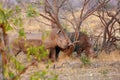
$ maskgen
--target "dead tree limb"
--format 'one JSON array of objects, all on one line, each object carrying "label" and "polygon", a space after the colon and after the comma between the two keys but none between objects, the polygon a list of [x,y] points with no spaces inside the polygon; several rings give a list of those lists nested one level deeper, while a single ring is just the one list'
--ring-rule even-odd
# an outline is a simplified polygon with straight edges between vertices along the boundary
[{"label": "dead tree limb", "polygon": [[[104,27],[103,37],[102,46],[102,50],[110,51],[108,50],[112,47],[109,46],[116,46],[116,41],[119,41],[119,39],[116,35],[120,29],[119,24],[120,26],[119,18],[116,17],[120,15],[120,9],[116,10],[114,10],[115,13],[114,14],[110,12],[105,8],[103,6],[104,10],[100,10],[96,13],[99,14],[94,16],[97,16],[100,20],[101,22]],[[114,24],[117,24],[118,23],[118,27]]]},{"label": "dead tree limb", "polygon": [[[52,24],[56,25],[57,28],[61,29],[66,39],[70,44],[71,42],[67,35],[64,31],[59,19],[59,10],[62,5],[65,1],[63,1],[60,5],[59,7],[58,4],[58,0],[52,0],[52,1],[51,5],[50,2],[47,0],[45,0],[45,5],[44,3],[45,9],[45,11],[51,19],[48,20],[50,20]],[[46,16],[41,16],[44,17]]]}]

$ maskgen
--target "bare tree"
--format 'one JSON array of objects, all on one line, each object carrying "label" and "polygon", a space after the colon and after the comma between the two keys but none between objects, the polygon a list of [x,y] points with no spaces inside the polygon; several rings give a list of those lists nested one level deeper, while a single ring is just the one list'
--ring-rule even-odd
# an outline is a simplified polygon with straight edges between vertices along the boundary
[{"label": "bare tree", "polygon": [[[99,9],[105,6],[110,0],[98,0],[94,2],[93,6],[90,5],[91,2],[93,2],[93,0],[83,0],[83,5],[81,7],[80,9],[79,7],[80,11],[79,16],[77,15],[75,15],[75,11],[73,6],[72,5],[70,0],[54,0],[48,1],[50,0],[45,0],[44,5],[45,13],[47,13],[47,16],[41,13],[40,12],[40,16],[44,17],[45,18],[50,21],[51,21],[53,27],[54,26],[60,28],[65,35],[67,41],[68,40],[70,44],[71,42],[69,38],[68,38],[64,30],[63,29],[62,23],[60,21],[61,15],[62,15],[62,19],[63,19],[71,24],[75,32],[74,42],[71,44],[75,46],[75,43],[77,43],[79,34],[79,32],[81,28],[82,23],[90,16]],[[66,5],[69,5],[66,7],[70,9],[66,10],[70,13],[71,13],[73,20],[74,21],[72,21],[65,16],[65,14],[63,14],[63,16],[60,12],[60,10],[62,10],[63,9],[63,13],[65,11],[64,8],[63,7]]]},{"label": "bare tree", "polygon": [[[71,1],[72,0],[43,0],[44,12],[40,12],[39,15],[51,22],[52,27],[56,27],[62,30],[63,33],[66,38],[66,39],[69,43],[69,45],[75,45],[75,44],[78,40],[79,32],[81,28],[82,23],[90,16],[95,12],[102,7],[103,7],[111,0],[83,0],[81,1],[82,3],[81,7],[79,9],[80,13],[79,11],[79,16],[75,14],[75,9],[72,4]],[[63,28],[61,21],[61,17],[62,15],[62,19],[63,19],[71,24],[72,24],[72,26],[75,32],[74,42],[72,44],[71,42]],[[61,11],[62,9],[63,13],[65,12],[63,8],[65,6],[68,5],[68,6],[66,7],[70,9],[66,11],[69,12],[70,12],[72,16],[73,20],[72,22],[71,20],[67,18],[65,14],[61,14],[60,10]],[[47,23],[39,20],[35,18],[36,20],[48,25]],[[24,3],[23,5],[22,3],[22,7],[24,7],[26,11],[26,9]],[[91,3],[94,2],[94,3],[91,7]],[[116,21],[118,22],[117,18]],[[35,1],[34,2],[36,5]],[[37,1],[39,0],[35,0]],[[38,5],[40,5],[39,3]],[[33,2],[32,3],[33,5]]]},{"label": "bare tree", "polygon": [[97,18],[98,16],[101,22],[104,27],[103,37],[102,46],[102,50],[108,51],[112,48],[114,48],[112,46],[116,47],[117,46],[116,43],[118,41],[120,41],[120,36],[118,35],[117,37],[116,34],[120,34],[119,32],[120,30],[120,18],[119,20],[120,12],[120,7],[119,6],[120,2],[118,1],[117,9],[116,10],[112,10],[110,11],[104,7],[99,9],[98,13],[97,11],[98,15],[97,16],[96,14]]},{"label": "bare tree", "polygon": [[[110,0],[101,0],[103,1],[99,0],[95,1],[91,0],[83,0],[83,4],[80,9],[80,13],[78,17],[78,14],[76,17],[74,9],[70,1],[71,0],[67,0],[67,3],[65,4],[68,4],[70,9],[69,10],[70,14],[71,13],[73,20],[73,21],[70,20],[65,17],[66,18],[62,18],[64,19],[70,23],[73,27],[73,29],[74,29],[76,34],[75,35],[75,39],[73,40],[77,41],[78,40],[79,32],[81,28],[81,25],[83,22],[84,21],[95,12],[100,8],[107,4]],[[89,5],[93,2],[94,2],[93,6]]]},{"label": "bare tree", "polygon": [[65,37],[68,42],[71,43],[70,39],[69,39],[64,31],[64,30],[60,22],[59,17],[59,11],[61,7],[64,3],[66,0],[61,0],[63,1],[58,0],[54,0],[50,1],[49,0],[45,0],[44,3],[44,8],[46,15],[45,15],[41,13],[40,12],[40,16],[41,16],[50,21],[52,26],[53,28],[53,26],[57,28],[61,29],[61,30]]}]

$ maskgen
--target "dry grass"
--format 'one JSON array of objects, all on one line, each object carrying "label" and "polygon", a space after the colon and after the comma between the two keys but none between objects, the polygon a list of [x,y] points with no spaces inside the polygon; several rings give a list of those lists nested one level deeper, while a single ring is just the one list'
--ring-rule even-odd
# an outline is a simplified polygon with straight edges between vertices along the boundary
[{"label": "dry grass", "polygon": [[101,53],[98,58],[100,61],[120,61],[120,51],[116,50],[114,51],[109,54],[107,54],[104,52]]},{"label": "dry grass", "polygon": [[[100,54],[97,59],[95,59],[91,60],[91,64],[87,66],[83,66],[82,63],[79,58],[76,58],[66,57],[62,54],[58,62],[53,62],[55,63],[50,64],[49,70],[47,71],[54,72],[56,74],[58,74],[58,79],[61,80],[81,80],[79,79],[86,80],[111,80],[116,79],[114,80],[119,80],[120,76],[120,67],[119,69],[120,63],[120,51],[116,51],[118,50],[114,51],[110,54],[109,55],[104,53],[105,52],[100,53]],[[42,62],[38,63],[37,62],[37,66],[31,66],[25,73],[21,75],[21,80],[25,80],[27,79],[29,80],[30,76],[31,75],[35,72],[37,71],[46,70],[46,68],[47,64],[45,64]],[[26,56],[22,54],[20,55],[18,56]],[[26,61],[22,61],[23,63],[27,61],[24,59]],[[21,60],[23,60],[22,58]]]},{"label": "dry grass", "polygon": [[[105,52],[100,53],[98,57],[99,58],[93,59],[91,61],[91,65],[82,67],[82,63],[79,58],[73,58],[64,56],[64,54],[61,54],[58,62],[55,62],[50,65],[49,70],[57,74],[58,74],[58,76],[59,80],[91,80],[119,80],[120,78],[120,51],[116,50],[109,54],[105,54]],[[46,30],[50,30],[50,27],[35,21],[34,19],[31,20],[31,24],[26,18],[25,23],[27,24],[24,24],[25,30],[27,32],[38,32],[42,30],[42,31]],[[90,16],[88,19],[83,22],[82,27],[83,29],[88,30],[89,30],[90,34],[92,32],[95,32],[99,27],[100,29],[100,22],[97,17],[93,16]],[[21,80],[29,80],[31,75],[35,72],[38,71],[45,70],[47,65],[42,62],[37,63],[37,66],[31,66],[25,73],[21,75]],[[26,58],[27,58],[25,54],[21,54],[17,56],[17,59],[22,63],[26,65],[27,65],[31,62],[28,62]],[[41,21],[47,22],[49,23],[48,21],[40,17]],[[69,26],[68,25],[68,30],[72,31],[73,29]],[[79,13],[76,13],[76,15],[79,15]],[[72,17],[68,17],[71,19],[72,19]],[[107,77],[105,76],[103,75],[107,75]]]}]

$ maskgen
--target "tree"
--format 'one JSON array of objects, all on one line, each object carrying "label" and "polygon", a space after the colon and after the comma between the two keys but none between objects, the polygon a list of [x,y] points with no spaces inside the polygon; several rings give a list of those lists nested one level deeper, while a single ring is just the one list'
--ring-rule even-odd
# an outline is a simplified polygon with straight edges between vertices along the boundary
[{"label": "tree", "polygon": [[100,20],[102,24],[104,32],[103,33],[102,49],[103,50],[107,51],[106,52],[111,50],[111,49],[115,47],[116,49],[117,47],[117,46],[116,42],[119,41],[120,41],[120,36],[116,34],[119,34],[120,28],[120,22],[119,18],[120,14],[120,9],[119,5],[120,1],[119,0],[116,6],[114,7],[117,7],[113,10],[109,10],[107,7],[107,5],[111,5],[109,4],[105,5],[104,7],[99,9],[99,11],[98,11],[96,16],[99,17]]}]

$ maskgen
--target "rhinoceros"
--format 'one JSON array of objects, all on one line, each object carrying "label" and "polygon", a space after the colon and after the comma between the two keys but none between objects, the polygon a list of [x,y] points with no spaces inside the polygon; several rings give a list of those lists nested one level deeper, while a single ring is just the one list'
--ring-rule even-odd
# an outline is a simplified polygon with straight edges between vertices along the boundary
[{"label": "rhinoceros", "polygon": [[[57,59],[59,55],[59,52],[62,51],[68,55],[69,56],[70,56],[72,52],[77,52],[78,56],[81,56],[81,53],[84,52],[86,56],[90,57],[94,57],[95,54],[94,53],[92,45],[90,41],[90,39],[87,34],[83,33],[84,32],[79,32],[79,35],[77,43],[76,42],[75,46],[68,46],[67,48],[63,49],[58,46],[55,47],[55,54],[56,52],[55,57]],[[67,32],[68,36],[72,42],[74,42],[75,34],[75,32],[68,32],[68,34]],[[51,52],[53,51],[52,49]]]}]

